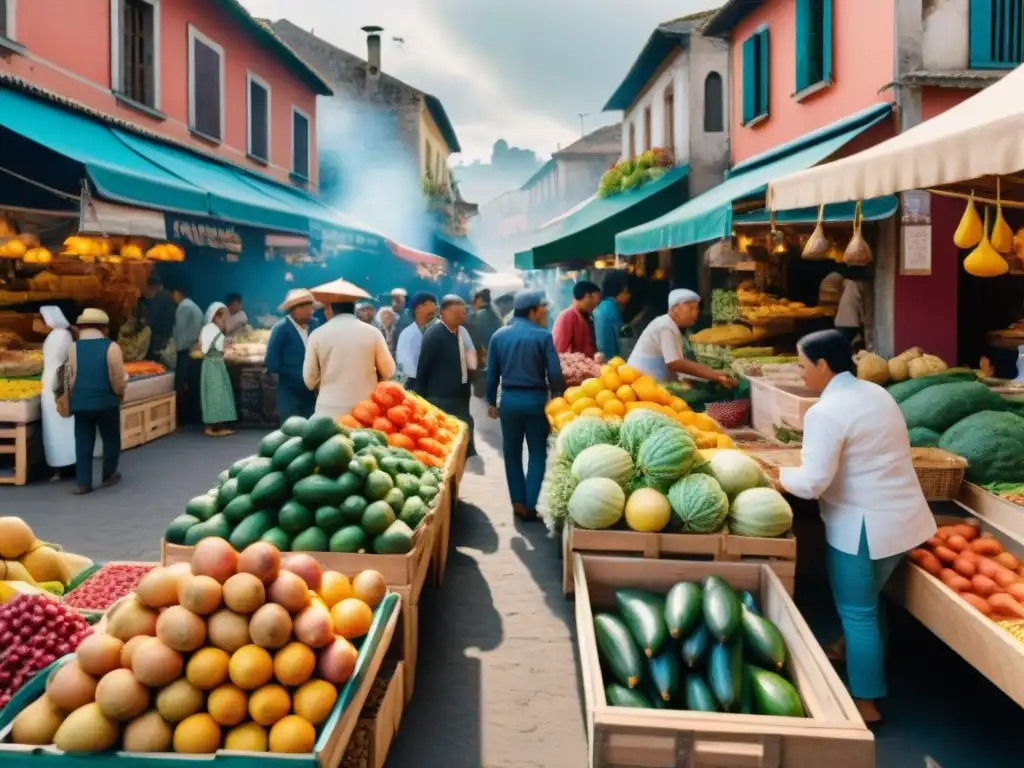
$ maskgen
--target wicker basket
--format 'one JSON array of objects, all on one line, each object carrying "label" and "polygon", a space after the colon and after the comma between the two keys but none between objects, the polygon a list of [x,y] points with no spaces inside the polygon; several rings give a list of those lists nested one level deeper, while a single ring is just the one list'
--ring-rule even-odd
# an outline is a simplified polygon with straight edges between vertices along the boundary
[{"label": "wicker basket", "polygon": [[967,461],[961,457],[937,448],[913,448],[911,452],[914,468],[926,500],[931,501],[943,501],[956,499],[967,467]]}]

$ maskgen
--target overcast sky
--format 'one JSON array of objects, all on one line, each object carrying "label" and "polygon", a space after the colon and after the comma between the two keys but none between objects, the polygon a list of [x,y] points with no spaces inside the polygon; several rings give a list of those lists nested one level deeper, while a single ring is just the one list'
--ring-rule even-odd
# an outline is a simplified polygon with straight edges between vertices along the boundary
[{"label": "overcast sky", "polygon": [[384,27],[381,65],[386,72],[442,99],[465,151],[454,161],[488,160],[493,142],[502,137],[515,146],[528,147],[545,156],[580,137],[580,113],[591,113],[584,119],[587,131],[620,118],[618,113],[600,113],[603,106],[632,63],[657,23],[722,4],[717,0],[417,0],[241,0],[254,15],[275,20],[283,17],[340,47],[365,58],[367,45],[360,27],[372,24]]}]

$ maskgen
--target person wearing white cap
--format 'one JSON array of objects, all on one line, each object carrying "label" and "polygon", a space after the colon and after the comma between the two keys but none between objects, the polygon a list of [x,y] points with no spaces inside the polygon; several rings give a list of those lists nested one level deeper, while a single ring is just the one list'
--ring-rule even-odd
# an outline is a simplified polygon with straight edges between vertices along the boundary
[{"label": "person wearing white cap", "polygon": [[272,327],[266,350],[265,362],[268,372],[277,377],[276,400],[279,419],[282,424],[291,416],[311,417],[315,409],[317,395],[307,388],[303,379],[303,366],[314,311],[318,306],[311,292],[303,289],[290,290],[284,301],[279,307],[279,311],[287,315]]},{"label": "person wearing white cap", "polygon": [[692,326],[699,319],[701,298],[697,293],[688,289],[675,289],[670,292],[668,299],[668,313],[652,320],[640,336],[628,361],[628,365],[660,381],[674,380],[681,374],[714,382],[732,388],[736,382],[728,375],[687,358],[688,348],[682,331]]},{"label": "person wearing white cap", "polygon": [[74,343],[69,323],[59,306],[50,305],[39,308],[42,318],[49,330],[42,347],[43,363],[41,402],[41,413],[44,449],[47,465],[55,472],[54,479],[60,479],[62,471],[75,465],[74,418],[61,416],[57,409],[54,391],[58,373],[68,356],[69,349]]}]

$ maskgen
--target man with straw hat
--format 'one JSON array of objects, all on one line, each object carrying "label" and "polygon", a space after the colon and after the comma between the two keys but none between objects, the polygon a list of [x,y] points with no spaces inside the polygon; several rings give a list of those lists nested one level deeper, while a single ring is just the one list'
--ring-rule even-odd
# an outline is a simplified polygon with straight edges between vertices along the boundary
[{"label": "man with straw hat", "polygon": [[382,334],[377,328],[358,319],[355,314],[356,301],[370,298],[367,293],[353,284],[339,279],[313,289],[313,297],[323,303],[328,322],[310,334],[306,350],[303,368],[303,378],[308,390],[319,390],[316,402],[315,412],[336,419],[348,413],[361,401],[369,397],[379,380],[391,378],[395,372],[396,366]]},{"label": "man with straw hat", "polygon": [[280,423],[295,415],[307,418],[313,414],[316,404],[316,394],[307,388],[303,378],[303,367],[314,312],[319,306],[310,291],[303,289],[290,290],[278,310],[286,315],[272,329],[266,350],[265,363],[268,371],[277,377],[277,406]]}]

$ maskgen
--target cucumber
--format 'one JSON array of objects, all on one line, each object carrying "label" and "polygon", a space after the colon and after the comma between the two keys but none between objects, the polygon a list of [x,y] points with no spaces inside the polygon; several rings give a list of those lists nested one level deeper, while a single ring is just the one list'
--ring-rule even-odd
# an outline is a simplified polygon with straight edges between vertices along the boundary
[{"label": "cucumber", "polygon": [[654,689],[655,694],[660,697],[663,702],[667,703],[671,701],[678,695],[681,672],[681,664],[678,652],[673,643],[666,643],[659,654],[648,660],[648,668],[650,684]]},{"label": "cucumber", "polygon": [[662,700],[661,695],[655,688],[653,683],[648,679],[642,683],[640,689],[649,701],[653,709],[672,709],[678,707],[670,702],[666,702]]},{"label": "cucumber", "polygon": [[664,601],[656,596],[641,590],[631,589],[620,589],[615,592],[616,603],[620,613],[633,638],[649,659],[658,654],[668,635],[668,631],[663,614]]},{"label": "cucumber", "polygon": [[680,646],[680,655],[682,660],[686,666],[692,669],[698,666],[702,661],[710,644],[710,634],[704,624],[700,623],[690,636],[685,638]]},{"label": "cucumber", "polygon": [[756,599],[752,593],[748,591],[745,591],[740,594],[740,601],[745,608],[752,613],[759,616],[761,615]]},{"label": "cucumber", "polygon": [[701,675],[697,673],[689,673],[685,681],[685,701],[687,709],[700,712],[716,712],[720,711],[716,700]]},{"label": "cucumber", "polygon": [[248,516],[236,525],[229,538],[229,542],[234,549],[240,552],[250,545],[260,540],[262,536],[274,526],[274,517],[272,513],[266,510],[260,510]]},{"label": "cucumber", "polygon": [[800,697],[794,686],[778,674],[747,664],[744,668],[744,674],[750,677],[751,693],[755,714],[789,717],[806,717]]},{"label": "cucumber", "polygon": [[676,639],[689,635],[702,615],[702,593],[700,588],[697,584],[690,582],[680,582],[673,586],[666,597],[664,614],[665,622],[671,637]]},{"label": "cucumber", "polygon": [[724,711],[731,712],[738,708],[740,701],[743,670],[742,639],[737,635],[730,643],[716,645],[712,648],[708,663],[708,679],[712,692]]},{"label": "cucumber", "polygon": [[731,586],[722,578],[716,575],[711,575],[704,577],[701,581],[701,585],[702,589],[707,589],[710,585],[717,586],[726,587],[731,589]]},{"label": "cucumber", "polygon": [[744,670],[741,676],[741,685],[739,709],[739,713],[744,714],[754,714],[754,708],[752,694],[752,679],[751,675],[747,674],[744,666]]},{"label": "cucumber", "polygon": [[738,630],[741,622],[741,604],[735,592],[726,584],[720,580],[712,581],[710,576],[704,585],[702,604],[702,610],[705,623],[713,638],[716,642],[723,643],[728,642]]},{"label": "cucumber", "polygon": [[785,666],[787,655],[787,650],[784,639],[773,623],[743,606],[741,613],[741,634],[745,645],[748,649],[754,660],[776,671],[781,671]]},{"label": "cucumber", "polygon": [[594,620],[595,632],[600,657],[606,662],[616,681],[630,689],[637,687],[644,676],[644,668],[641,654],[624,623],[614,615],[603,613],[597,615]]},{"label": "cucumber", "polygon": [[606,686],[605,693],[609,704],[614,707],[645,708],[652,708],[651,704],[645,696],[639,691],[633,690],[614,683]]}]

